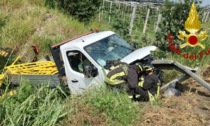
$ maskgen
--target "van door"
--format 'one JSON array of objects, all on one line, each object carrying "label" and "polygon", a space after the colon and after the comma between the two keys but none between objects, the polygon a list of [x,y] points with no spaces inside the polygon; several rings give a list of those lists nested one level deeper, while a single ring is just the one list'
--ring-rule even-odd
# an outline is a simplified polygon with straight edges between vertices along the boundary
[{"label": "van door", "polygon": [[[81,52],[77,50],[66,51],[66,57],[68,58],[65,58],[67,61],[64,60],[65,70],[68,86],[70,89],[72,94],[82,94],[85,90],[91,86],[96,85],[102,84],[103,83],[103,79],[101,78],[99,74],[98,74],[94,77],[89,77],[85,76],[84,72],[84,67],[88,65],[92,65],[96,68],[86,56]],[[101,73],[100,71],[99,73]]]}]

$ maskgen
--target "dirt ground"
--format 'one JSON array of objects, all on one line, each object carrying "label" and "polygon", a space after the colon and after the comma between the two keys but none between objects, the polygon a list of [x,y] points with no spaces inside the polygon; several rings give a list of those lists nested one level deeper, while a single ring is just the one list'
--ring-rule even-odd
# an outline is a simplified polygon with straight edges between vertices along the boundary
[{"label": "dirt ground", "polygon": [[[199,84],[194,80],[190,79],[183,83],[182,82],[183,87],[183,91],[181,95],[182,96],[173,96],[161,99],[161,105],[154,106],[148,105],[144,105],[143,109],[143,113],[139,120],[136,124],[136,125],[143,126],[210,126],[210,93],[206,88]],[[210,83],[210,67],[208,67],[205,71],[201,72],[202,77],[206,82]]]}]

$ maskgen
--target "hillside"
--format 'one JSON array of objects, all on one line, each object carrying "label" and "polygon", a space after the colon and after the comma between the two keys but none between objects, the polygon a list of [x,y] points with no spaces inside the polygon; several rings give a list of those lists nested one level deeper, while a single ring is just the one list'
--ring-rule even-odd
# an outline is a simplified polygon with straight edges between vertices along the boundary
[{"label": "hillside", "polygon": [[0,45],[5,48],[9,48],[14,51],[14,54],[22,56],[21,61],[30,61],[33,56],[33,52],[31,46],[37,44],[40,49],[41,55],[40,53],[40,57],[49,54],[48,45],[49,44],[53,45],[54,44],[62,41],[90,31],[90,29],[100,28],[100,29],[104,30],[104,28],[109,28],[103,23],[99,23],[93,20],[92,22],[87,25],[78,21],[56,9],[51,9],[46,7],[43,0],[20,0],[16,1],[10,0],[2,0],[0,3],[0,26],[1,32],[0,41]]},{"label": "hillside", "polygon": [[[122,93],[117,93],[103,87],[96,91],[91,91],[81,96],[76,97],[68,95],[68,88],[67,90],[62,87],[51,89],[47,86],[39,87],[34,87],[25,81],[18,87],[11,87],[7,86],[3,87],[6,91],[11,88],[15,88],[18,90],[17,94],[12,97],[0,98],[0,125],[4,126],[11,125],[40,125],[79,126],[142,126],[205,126],[210,126],[210,92],[191,78],[181,85],[182,95],[177,97],[173,96],[165,98],[163,97],[154,105],[152,105],[148,102],[133,102],[128,99],[126,94]],[[13,51],[13,57],[21,56],[20,62],[30,62],[34,56],[34,53],[31,47],[35,44],[37,44],[40,50],[39,59],[46,55],[50,55],[48,48],[48,44],[54,44],[90,31],[90,29],[98,28],[102,30],[110,30],[113,28],[106,22],[101,22],[99,23],[97,19],[92,19],[89,24],[82,23],[58,9],[52,9],[46,6],[43,0],[0,0],[0,47],[7,48]],[[210,84],[210,70],[208,57],[207,59],[203,59],[201,64],[197,65],[200,61],[193,63],[201,68],[201,72],[200,76]],[[174,59],[182,63],[191,64],[192,60],[190,61],[175,57],[171,53],[167,53],[168,59]],[[202,25],[207,29],[210,25],[207,23]],[[174,73],[167,74],[167,79],[171,79],[170,74],[175,75]]]}]

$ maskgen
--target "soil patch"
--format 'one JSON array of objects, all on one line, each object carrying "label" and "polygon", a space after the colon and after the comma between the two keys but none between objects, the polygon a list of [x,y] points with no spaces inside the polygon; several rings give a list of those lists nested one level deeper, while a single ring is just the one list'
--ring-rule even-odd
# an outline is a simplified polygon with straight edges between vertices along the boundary
[{"label": "soil patch", "polygon": [[[209,126],[210,124],[210,93],[206,88],[199,84],[194,80],[190,79],[183,83],[184,88],[185,86],[185,89],[184,93],[183,91],[181,96],[175,96],[164,98],[162,99],[162,103],[160,106],[156,106],[146,105],[141,109],[143,109],[143,113],[136,124],[136,125],[143,126],[196,126]],[[209,67],[204,71],[202,73],[202,78],[209,83],[210,81],[210,67]]]}]

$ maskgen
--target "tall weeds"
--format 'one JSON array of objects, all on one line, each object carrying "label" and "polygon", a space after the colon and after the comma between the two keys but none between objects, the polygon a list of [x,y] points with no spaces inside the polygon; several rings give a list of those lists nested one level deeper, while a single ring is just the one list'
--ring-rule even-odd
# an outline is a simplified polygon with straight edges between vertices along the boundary
[{"label": "tall weeds", "polygon": [[132,124],[135,120],[140,110],[139,111],[139,107],[132,104],[131,99],[129,99],[126,93],[120,92],[114,92],[113,89],[101,88],[100,89],[96,91],[93,91],[84,97],[84,102],[96,108],[102,113],[102,112],[106,113],[109,126],[110,125],[127,125]]},{"label": "tall weeds", "polygon": [[45,85],[39,87],[35,87],[31,85],[26,81],[21,82],[21,86],[17,88],[17,93],[12,96],[8,96],[6,92],[3,97],[0,100],[0,125],[5,126],[11,125],[16,126],[25,125],[29,126],[30,125],[37,125],[48,126],[55,125],[57,121],[61,118],[66,115],[66,111],[64,111],[64,107],[62,105],[63,98],[60,96],[65,94],[61,93],[63,92],[60,88],[56,88],[52,89]]}]

